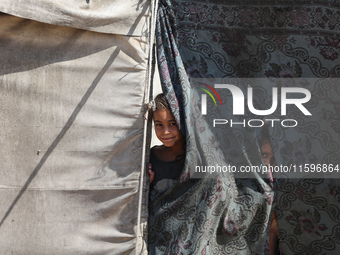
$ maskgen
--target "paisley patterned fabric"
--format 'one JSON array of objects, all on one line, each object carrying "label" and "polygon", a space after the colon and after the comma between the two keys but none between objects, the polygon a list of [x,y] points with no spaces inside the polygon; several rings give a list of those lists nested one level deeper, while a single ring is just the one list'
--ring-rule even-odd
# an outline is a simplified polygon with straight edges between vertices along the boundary
[{"label": "paisley patterned fabric", "polygon": [[[208,123],[202,118],[192,82],[196,78],[211,78],[230,79],[239,78],[280,80],[291,78],[309,82],[305,87],[311,91],[312,97],[306,106],[313,113],[310,118],[299,118],[294,110],[290,109],[289,118],[298,118],[299,126],[289,129],[280,126],[269,127],[269,133],[277,165],[317,165],[336,166],[340,164],[340,60],[340,2],[327,0],[321,1],[256,1],[252,0],[242,1],[191,1],[178,0],[174,1],[162,1],[159,8],[156,34],[159,66],[162,85],[182,132],[186,134],[187,144],[187,157],[180,183],[150,206],[149,233],[149,254],[268,254],[268,228],[274,210],[278,224],[281,254],[337,254],[340,249],[340,196],[339,175],[334,171],[330,179],[320,175],[294,176],[274,175],[275,203],[273,207],[274,193],[271,184],[266,177],[254,174],[247,179],[241,179],[229,174],[208,178],[195,179],[190,170],[197,165],[228,164],[258,165],[262,163],[258,133],[249,129],[236,129],[232,132],[224,134],[223,142],[214,136]],[[268,88],[263,88],[263,95],[258,102],[268,106]],[[224,145],[220,148],[216,140]]]}]

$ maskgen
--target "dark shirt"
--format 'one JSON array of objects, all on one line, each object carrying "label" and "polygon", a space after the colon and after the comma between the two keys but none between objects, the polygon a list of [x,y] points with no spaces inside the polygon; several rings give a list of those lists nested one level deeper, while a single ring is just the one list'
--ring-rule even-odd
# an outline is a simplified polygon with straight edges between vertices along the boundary
[{"label": "dark shirt", "polygon": [[151,183],[150,196],[151,201],[156,198],[156,197],[169,189],[178,182],[178,180],[182,172],[184,165],[185,157],[181,157],[180,159],[172,161],[164,161],[158,158],[155,153],[154,150],[155,147],[152,147],[150,154],[150,162],[152,166],[152,171],[155,173],[153,182]]}]

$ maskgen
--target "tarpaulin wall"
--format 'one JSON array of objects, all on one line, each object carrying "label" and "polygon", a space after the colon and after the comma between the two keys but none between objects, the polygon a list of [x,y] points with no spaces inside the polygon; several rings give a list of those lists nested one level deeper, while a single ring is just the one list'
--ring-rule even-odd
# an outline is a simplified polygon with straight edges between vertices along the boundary
[{"label": "tarpaulin wall", "polygon": [[0,8],[0,54],[1,59],[0,76],[0,128],[1,161],[0,170],[0,254],[144,254],[146,249],[144,239],[146,222],[144,193],[145,181],[141,172],[143,165],[143,145],[145,138],[144,103],[147,84],[149,41],[149,34],[150,1],[114,1],[110,3],[90,1],[33,1],[1,1]]}]

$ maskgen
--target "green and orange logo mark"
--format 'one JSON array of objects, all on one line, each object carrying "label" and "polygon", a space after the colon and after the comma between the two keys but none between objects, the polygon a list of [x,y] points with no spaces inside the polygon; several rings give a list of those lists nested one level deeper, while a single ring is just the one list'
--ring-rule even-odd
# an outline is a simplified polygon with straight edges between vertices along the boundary
[{"label": "green and orange logo mark", "polygon": [[[202,108],[201,110],[203,115],[205,115],[207,111],[206,104],[207,101],[206,94],[202,94],[201,96],[202,104]],[[223,105],[220,97],[216,90],[214,88],[207,84],[199,82],[199,83],[203,85],[207,88],[211,90],[217,97],[221,105]],[[204,88],[199,88],[205,92],[213,99],[215,106],[217,106],[217,103],[214,96],[213,95],[210,91]]]}]

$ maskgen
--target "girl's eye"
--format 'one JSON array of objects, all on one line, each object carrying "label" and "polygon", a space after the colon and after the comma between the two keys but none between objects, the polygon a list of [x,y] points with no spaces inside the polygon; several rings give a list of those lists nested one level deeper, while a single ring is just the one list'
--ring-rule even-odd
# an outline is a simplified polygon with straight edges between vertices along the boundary
[{"label": "girl's eye", "polygon": [[267,153],[262,153],[262,157],[265,158],[267,157]]},{"label": "girl's eye", "polygon": [[163,124],[158,124],[160,123],[154,125],[157,127],[163,126],[161,125]]},{"label": "girl's eye", "polygon": [[169,125],[173,126],[177,126],[177,123],[172,123]]}]

